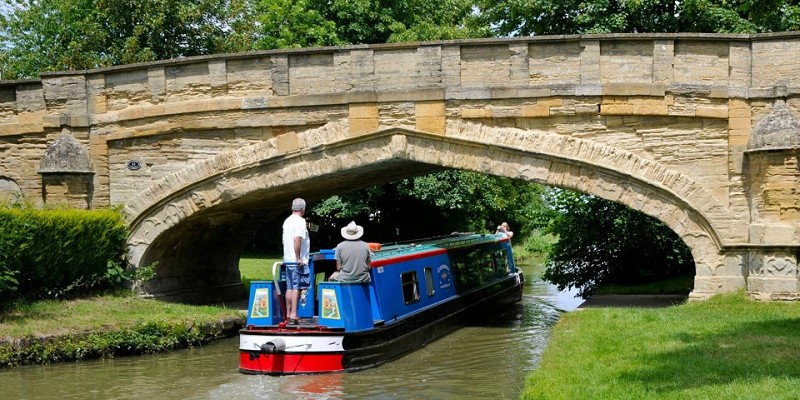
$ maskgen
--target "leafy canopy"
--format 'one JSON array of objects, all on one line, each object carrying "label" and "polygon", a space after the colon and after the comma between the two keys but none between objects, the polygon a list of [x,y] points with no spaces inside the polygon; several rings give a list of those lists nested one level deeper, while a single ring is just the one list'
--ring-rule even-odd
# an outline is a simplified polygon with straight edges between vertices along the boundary
[{"label": "leafy canopy", "polygon": [[751,33],[800,30],[800,7],[795,1],[775,0],[563,0],[508,0],[504,1],[480,0],[477,7],[478,20],[490,27],[496,36],[510,36],[611,33],[684,32]]},{"label": "leafy canopy", "polygon": [[556,191],[550,200],[558,213],[544,231],[558,236],[559,240],[553,245],[548,264],[543,277],[558,286],[560,290],[577,287],[581,296],[585,298],[590,296],[600,283],[630,284],[651,282],[693,273],[694,263],[689,249],[675,233],[659,221],[623,205],[595,197],[568,191]]}]

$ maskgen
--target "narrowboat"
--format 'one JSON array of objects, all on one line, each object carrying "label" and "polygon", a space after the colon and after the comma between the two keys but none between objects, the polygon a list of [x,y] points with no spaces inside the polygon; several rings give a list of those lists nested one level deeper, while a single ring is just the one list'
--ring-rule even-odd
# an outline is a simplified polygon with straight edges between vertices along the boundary
[{"label": "narrowboat", "polygon": [[502,234],[454,233],[450,235],[405,243],[383,244],[369,243],[373,251],[370,283],[327,281],[328,276],[335,271],[334,250],[321,250],[310,255],[311,283],[308,289],[302,292],[297,312],[301,320],[296,324],[288,324],[285,317],[285,265],[278,263],[273,264],[273,281],[251,281],[246,325],[239,332],[240,372],[250,374],[287,375],[355,371],[377,366],[420,348],[474,320],[480,321],[497,314],[503,307],[521,301],[524,278],[522,271],[516,268],[509,238]]}]

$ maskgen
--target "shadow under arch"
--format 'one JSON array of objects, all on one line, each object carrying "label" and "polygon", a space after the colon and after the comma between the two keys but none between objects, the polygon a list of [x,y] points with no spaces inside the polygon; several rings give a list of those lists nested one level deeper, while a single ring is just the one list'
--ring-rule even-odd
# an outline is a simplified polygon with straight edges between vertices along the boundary
[{"label": "shadow under arch", "polygon": [[446,134],[437,135],[397,127],[353,137],[344,123],[333,123],[296,134],[297,147],[285,152],[276,138],[207,159],[156,182],[126,204],[123,210],[131,228],[129,240],[131,265],[138,267],[158,262],[158,277],[146,285],[148,292],[157,297],[206,300],[240,297],[242,292],[238,269],[238,259],[247,240],[260,223],[278,215],[287,213],[291,199],[298,196],[313,201],[335,194],[450,168],[460,169],[530,181],[579,191],[624,204],[660,220],[677,233],[692,250],[698,274],[709,275],[723,262],[718,252],[721,246],[714,217],[726,214],[714,197],[688,176],[623,150],[581,139],[514,128],[492,127],[457,121],[448,124]]}]

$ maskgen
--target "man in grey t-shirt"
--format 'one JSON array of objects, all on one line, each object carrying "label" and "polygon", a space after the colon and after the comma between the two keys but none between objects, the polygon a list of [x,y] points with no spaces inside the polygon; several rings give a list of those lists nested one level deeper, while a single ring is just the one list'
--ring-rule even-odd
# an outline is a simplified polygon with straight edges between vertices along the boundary
[{"label": "man in grey t-shirt", "polygon": [[360,239],[364,232],[363,227],[357,225],[353,221],[345,227],[341,229],[341,234],[345,240],[339,243],[335,249],[335,255],[337,271],[332,274],[330,278],[333,281],[370,282],[370,277],[371,251],[368,244]]}]

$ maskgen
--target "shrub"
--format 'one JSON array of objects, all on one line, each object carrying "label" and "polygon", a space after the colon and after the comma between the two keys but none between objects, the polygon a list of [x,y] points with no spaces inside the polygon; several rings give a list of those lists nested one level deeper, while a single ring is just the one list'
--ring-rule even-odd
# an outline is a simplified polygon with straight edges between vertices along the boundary
[{"label": "shrub", "polygon": [[114,210],[40,210],[29,208],[0,208],[0,298],[23,297],[30,299],[57,298],[61,296],[78,294],[112,287],[122,282],[121,275],[124,263],[127,227],[120,213]]}]

